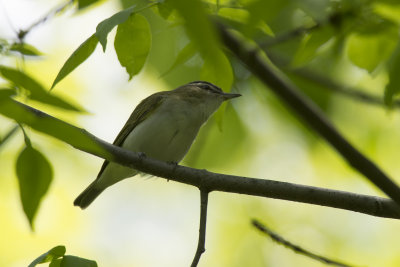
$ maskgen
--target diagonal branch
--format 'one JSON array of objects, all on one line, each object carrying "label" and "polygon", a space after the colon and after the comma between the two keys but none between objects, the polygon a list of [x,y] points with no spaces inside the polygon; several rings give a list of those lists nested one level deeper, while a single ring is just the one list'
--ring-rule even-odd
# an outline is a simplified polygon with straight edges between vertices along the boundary
[{"label": "diagonal branch", "polygon": [[313,259],[319,261],[323,263],[340,267],[350,267],[352,266],[335,260],[330,259],[324,256],[319,255],[309,251],[285,239],[258,221],[254,219],[252,221],[253,226],[257,229],[263,233],[267,235],[274,241],[292,250],[297,253]]},{"label": "diagonal branch", "polygon": [[19,127],[17,124],[16,126],[12,126],[14,127],[10,129],[3,138],[0,138],[0,150],[4,144],[16,133]]},{"label": "diagonal branch", "polygon": [[192,262],[191,267],[196,267],[198,264],[201,256],[205,251],[206,228],[207,211],[208,203],[208,194],[209,194],[208,190],[201,188],[200,189],[200,219],[199,234],[197,250],[196,251],[195,256]]},{"label": "diagonal branch", "polygon": [[33,23],[27,28],[24,30],[20,30],[18,33],[18,38],[21,43],[26,36],[29,33],[35,28],[41,24],[45,22],[57,14],[65,10],[68,6],[73,4],[74,1],[72,0],[68,0],[68,1],[52,9],[43,16]]},{"label": "diagonal branch", "polygon": [[263,57],[259,49],[252,47],[245,43],[221,24],[217,24],[222,41],[241,61],[245,63],[251,72],[255,75],[284,102],[307,123],[314,130],[318,133],[336,149],[348,163],[363,175],[397,203],[400,204],[400,188],[375,164],[354,147],[334,126],[316,105],[300,92],[296,86],[292,83]]},{"label": "diagonal branch", "polygon": [[321,74],[306,67],[296,68],[288,67],[290,61],[283,57],[265,50],[266,49],[262,50],[267,54],[269,58],[274,64],[287,73],[292,74],[302,79],[317,85],[322,89],[331,91],[354,99],[354,100],[373,105],[382,107],[387,109],[390,108],[395,108],[400,109],[400,100],[394,99],[392,105],[388,106],[384,101],[383,97],[366,92],[360,88],[350,86],[339,83],[333,80],[329,77]]},{"label": "diagonal branch", "polygon": [[315,187],[283,182],[214,173],[208,171],[173,165],[155,159],[145,158],[138,153],[132,152],[113,145],[98,138],[84,130],[53,117],[41,111],[16,101],[0,99],[0,113],[34,129],[54,137],[72,146],[77,149],[91,154],[149,174],[182,183],[213,191],[219,191],[265,197],[299,202],[342,209],[348,210],[380,217],[400,219],[400,210],[397,204],[389,199]]}]

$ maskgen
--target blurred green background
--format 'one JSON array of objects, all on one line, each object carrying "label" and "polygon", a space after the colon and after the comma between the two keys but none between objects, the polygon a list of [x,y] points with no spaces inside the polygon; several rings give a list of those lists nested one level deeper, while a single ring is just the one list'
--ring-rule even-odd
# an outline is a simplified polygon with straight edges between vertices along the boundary
[{"label": "blurred green background", "polygon": [[[199,207],[199,193],[196,188],[154,177],[136,177],[114,185],[84,211],[72,205],[73,200],[96,176],[103,160],[74,149],[59,141],[26,128],[33,145],[45,154],[53,166],[54,180],[40,206],[35,222],[35,232],[31,231],[21,206],[15,169],[16,158],[24,145],[22,132],[18,131],[0,150],[0,266],[27,266],[33,259],[56,245],[65,245],[69,254],[95,260],[101,266],[189,266],[197,246]],[[296,74],[297,70],[311,70],[339,84],[373,94],[382,100],[390,75],[390,58],[398,42],[398,29],[400,5],[393,1],[308,1],[282,1],[283,5],[271,4],[271,14],[264,14],[262,27],[251,27],[259,23],[256,10],[261,1],[221,1],[226,5],[246,7],[253,12],[241,32],[267,43],[269,55],[307,95],[317,103],[340,131],[357,147],[399,183],[400,114],[396,106],[372,105],[326,88],[326,83],[317,83]],[[277,180],[373,195],[384,196],[362,176],[349,167],[329,145],[309,129],[234,58],[230,58],[234,76],[232,90],[244,95],[227,105],[223,114],[218,113],[204,127],[182,164],[221,173]],[[206,248],[198,266],[318,266],[322,264],[294,253],[274,243],[251,227],[250,219],[257,218],[288,239],[315,252],[359,266],[399,266],[398,241],[400,237],[400,222],[336,209],[242,195],[212,192],[209,201]],[[130,81],[124,69],[120,66],[112,44],[103,54],[99,46],[88,60],[56,86],[53,93],[85,108],[88,113],[69,112],[32,101],[26,103],[82,128],[111,143],[136,105],[144,98],[158,91],[171,89],[188,82],[201,79],[204,60],[198,55],[169,71],[179,53],[189,40],[182,24],[165,21],[153,8],[142,12],[151,25],[152,47],[144,69]],[[22,60],[16,57],[0,56],[0,64],[17,66],[49,88],[61,67],[72,52],[94,32],[97,24],[121,9],[119,1],[103,1],[79,12],[69,9],[32,30],[24,40],[44,53],[40,58]],[[25,29],[56,4],[48,0],[1,1],[0,38],[8,40],[16,37],[15,29]],[[276,44],[270,44],[276,39],[265,32],[279,36],[299,27],[315,25],[316,20],[327,24],[308,34],[302,34]],[[0,115],[0,136],[4,136],[14,125],[12,121]],[[343,14],[338,27],[333,17],[326,22],[337,2],[341,5],[337,9]],[[230,18],[241,18],[240,9],[220,8]],[[258,29],[263,29],[264,39],[256,34]],[[372,14],[380,14],[375,26]],[[382,22],[382,17],[392,22],[389,26]],[[115,29],[108,38],[114,39]],[[122,2],[125,7],[130,5],[129,1]]]}]

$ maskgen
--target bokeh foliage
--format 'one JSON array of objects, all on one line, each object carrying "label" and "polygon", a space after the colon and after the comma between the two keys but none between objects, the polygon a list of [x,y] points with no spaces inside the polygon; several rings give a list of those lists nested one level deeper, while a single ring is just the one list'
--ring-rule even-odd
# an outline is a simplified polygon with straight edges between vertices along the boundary
[{"label": "bokeh foliage", "polygon": [[[52,92],[30,75],[31,71],[12,64],[0,65],[2,81],[0,93],[0,113],[23,123],[30,119],[9,102],[11,97],[23,101],[34,101],[70,112],[85,112],[84,108],[57,95],[57,85],[92,56],[99,42],[105,52],[110,32],[116,27],[115,44],[107,49],[114,49],[121,66],[125,68],[129,79],[137,75],[149,65],[160,75],[165,83],[171,88],[188,81],[186,78],[201,79],[215,83],[227,91],[243,89],[258,83],[244,66],[231,56],[220,43],[213,24],[216,20],[224,24],[251,43],[256,44],[265,52],[265,57],[283,71],[301,90],[324,110],[328,113],[336,96],[351,91],[347,96],[358,95],[375,97],[378,103],[388,110],[397,109],[400,89],[400,47],[399,43],[400,3],[394,0],[350,0],[332,1],[328,0],[314,1],[289,0],[279,1],[251,0],[201,1],[170,0],[158,1],[136,0],[121,0],[121,11],[99,23],[95,31],[69,56],[52,82]],[[225,163],[240,162],[240,155],[249,151],[242,145],[249,138],[248,121],[243,121],[237,109],[230,105],[221,109],[204,128],[185,161],[188,165],[199,168],[203,166],[223,168]],[[19,183],[22,206],[29,223],[33,227],[35,215],[52,181],[51,161],[27,140],[16,161],[16,171]],[[47,53],[23,41],[27,33],[22,31],[15,40],[0,39],[0,52],[3,57],[46,60],[40,56]],[[268,100],[268,105],[282,123],[299,125],[297,121],[273,98]],[[372,80],[382,76],[383,82],[375,88],[360,85],[351,78],[353,74]],[[100,1],[76,1],[78,14],[83,9],[88,13]],[[180,40],[168,40],[167,36],[158,33],[166,28],[173,28],[180,34]],[[304,127],[297,127],[307,142],[314,143],[313,133]],[[247,92],[259,99],[271,98],[269,94],[258,89]],[[55,125],[48,125],[44,122],[38,122],[44,132],[54,136]],[[164,53],[165,62],[158,61],[157,53]],[[60,136],[69,136],[58,128]],[[352,100],[363,102],[362,96]],[[3,140],[9,139],[9,135],[5,132]],[[9,132],[13,135],[16,131],[13,127]],[[185,72],[185,79],[179,76]],[[88,140],[76,140],[83,143]],[[255,88],[263,87],[258,84]]]}]

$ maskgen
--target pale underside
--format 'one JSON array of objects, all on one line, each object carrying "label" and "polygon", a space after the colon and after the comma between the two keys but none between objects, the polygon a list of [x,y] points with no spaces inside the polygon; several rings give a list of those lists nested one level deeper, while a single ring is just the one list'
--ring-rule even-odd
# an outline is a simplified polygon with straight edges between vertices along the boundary
[{"label": "pale underside", "polygon": [[[122,147],[129,150],[137,152],[144,152],[146,156],[168,162],[180,162],[188,151],[201,126],[218,107],[222,101],[215,101],[215,105],[204,105],[187,102],[172,98],[168,98],[157,109],[157,115],[153,114],[134,128],[128,135],[124,141]],[[136,175],[137,171],[115,163],[110,162],[98,178],[96,187],[105,188],[123,179]],[[200,106],[195,107],[196,104]]]}]

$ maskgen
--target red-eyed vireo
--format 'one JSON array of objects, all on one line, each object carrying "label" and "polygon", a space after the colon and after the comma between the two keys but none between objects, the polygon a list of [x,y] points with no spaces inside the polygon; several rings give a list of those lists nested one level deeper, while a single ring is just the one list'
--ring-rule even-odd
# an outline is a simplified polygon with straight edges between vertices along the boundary
[{"label": "red-eyed vireo", "polygon": [[[113,144],[132,151],[145,153],[146,156],[156,159],[168,162],[180,162],[186,154],[197,135],[200,128],[224,101],[241,96],[240,94],[230,93],[225,93],[218,87],[211,83],[203,81],[194,81],[170,91],[158,92],[144,99],[135,109],[115,140]],[[96,180],[89,185],[74,201],[74,205],[83,209],[90,205],[100,193],[110,186],[124,179],[138,174],[138,171],[109,161],[104,161]]]}]

